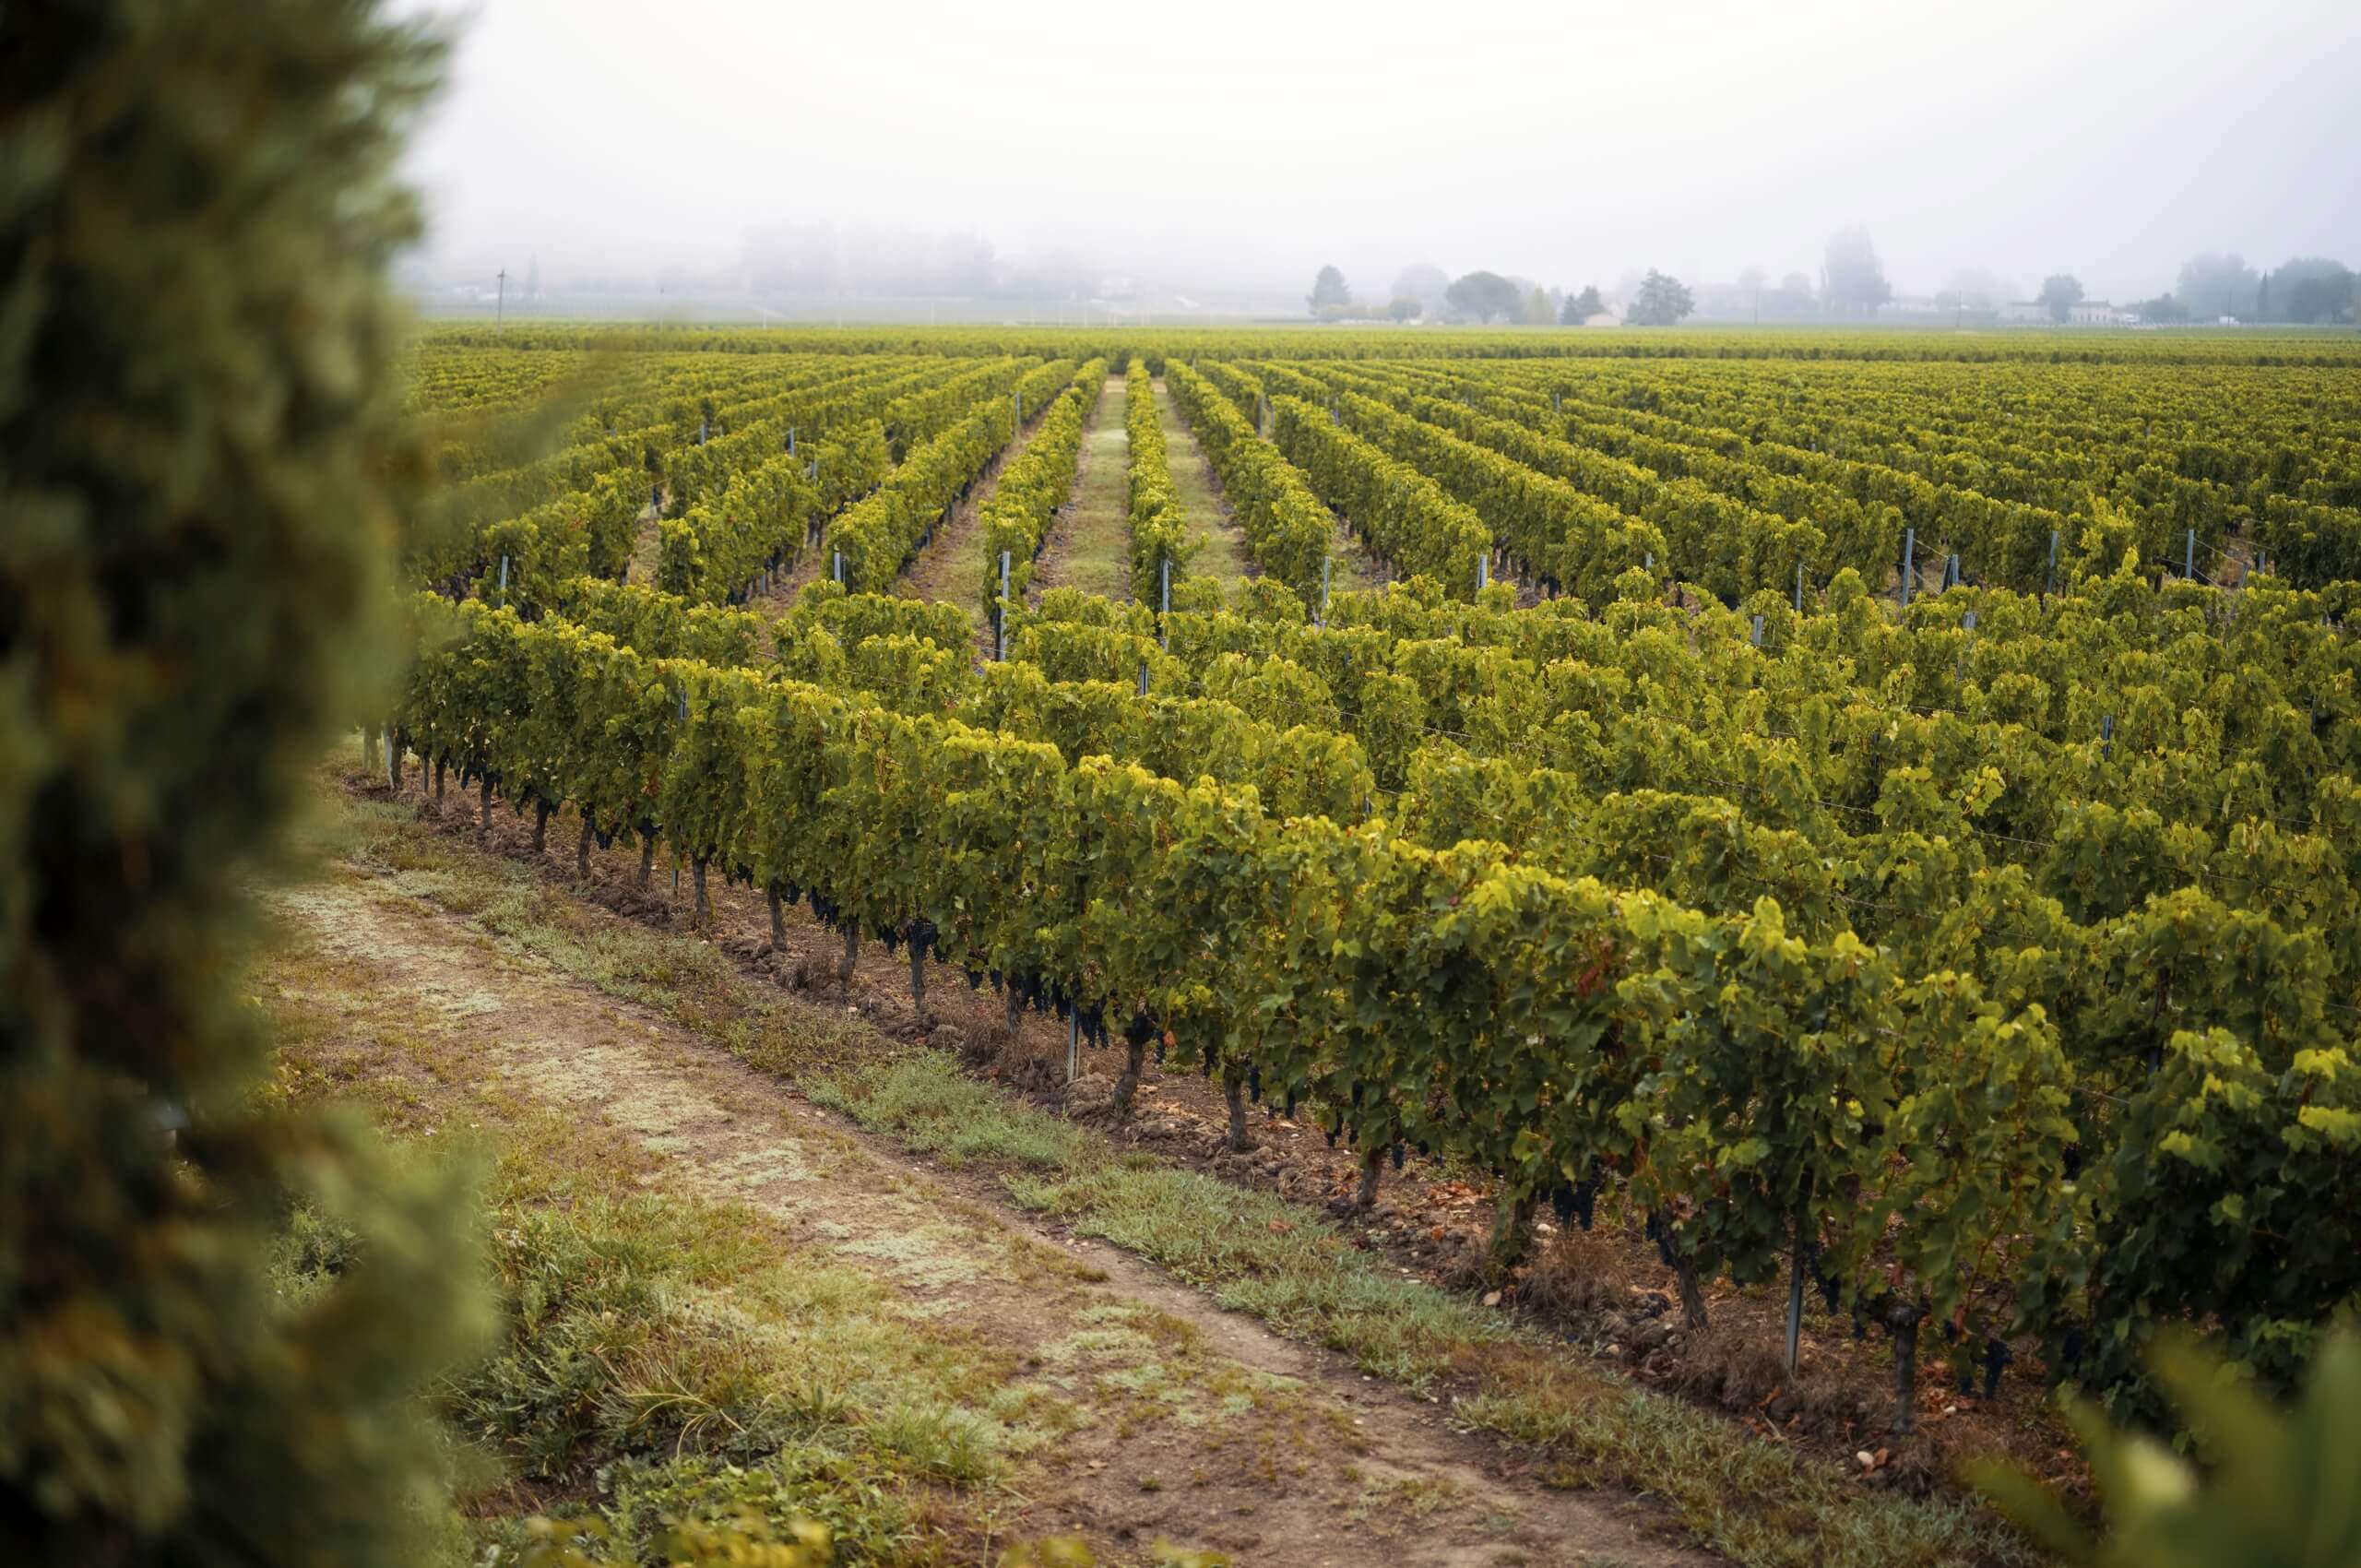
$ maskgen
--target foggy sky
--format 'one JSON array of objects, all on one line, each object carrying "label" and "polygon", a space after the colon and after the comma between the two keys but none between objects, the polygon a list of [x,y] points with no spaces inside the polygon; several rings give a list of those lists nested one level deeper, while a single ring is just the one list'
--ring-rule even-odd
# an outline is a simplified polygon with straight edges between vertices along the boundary
[{"label": "foggy sky", "polygon": [[1654,266],[1697,282],[1728,279],[1749,266],[1816,277],[1825,239],[1840,224],[1866,224],[1898,294],[1929,293],[1975,265],[2033,287],[2048,271],[2075,272],[2092,296],[2125,300],[2166,290],[2189,254],[2230,248],[2260,267],[2319,253],[2361,266],[2361,3],[2012,0],[1970,6],[1877,0],[1382,8],[1200,0],[1185,6],[993,2],[785,6],[753,0],[481,0],[457,18],[454,79],[409,160],[430,201],[429,265],[446,277],[540,261],[544,279],[731,267],[750,229],[783,223],[888,223],[981,232],[1009,257],[1063,251],[1180,289],[1305,291],[1317,265],[1336,261],[1360,296],[1381,300],[1405,263],[1493,268],[1572,288]]}]

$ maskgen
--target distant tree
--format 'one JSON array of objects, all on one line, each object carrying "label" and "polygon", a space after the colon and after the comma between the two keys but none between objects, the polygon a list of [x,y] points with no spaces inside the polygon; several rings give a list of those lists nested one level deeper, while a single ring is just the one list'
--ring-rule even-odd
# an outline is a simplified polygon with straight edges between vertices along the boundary
[{"label": "distant tree", "polygon": [[1397,275],[1392,286],[1392,297],[1414,299],[1421,304],[1421,315],[1431,315],[1442,314],[1450,279],[1440,267],[1425,262],[1406,266]]},{"label": "distant tree", "polygon": [[2018,296],[2016,285],[1989,269],[1979,266],[1967,266],[1954,269],[1945,280],[1945,289],[1957,293],[1971,305],[1979,299],[1991,305]]},{"label": "distant tree", "polygon": [[1691,291],[1677,280],[1652,268],[1643,279],[1635,302],[1627,317],[1628,325],[1671,327],[1691,313],[1695,305]]},{"label": "distant tree", "polygon": [[1514,320],[1524,308],[1524,295],[1515,283],[1499,274],[1480,269],[1462,276],[1450,284],[1445,298],[1453,310],[1463,315],[1472,315],[1488,324],[1496,317]]},{"label": "distant tree", "polygon": [[2322,257],[2292,258],[2271,275],[2276,318],[2297,323],[2313,323],[2323,319],[2334,321],[2354,304],[2355,275],[2337,260]]},{"label": "distant tree", "polygon": [[2136,302],[2125,307],[2145,323],[2171,324],[2187,321],[2190,316],[2187,306],[2174,295],[2166,292],[2147,300]]},{"label": "distant tree", "polygon": [[2275,288],[2284,290],[2308,278],[2319,277],[2340,279],[2353,276],[2351,269],[2336,259],[2323,256],[2289,258],[2272,273]]},{"label": "distant tree", "polygon": [[1418,318],[1423,313],[1423,305],[1418,299],[1406,295],[1397,295],[1388,305],[1388,314],[1396,323],[1403,323]]},{"label": "distant tree", "polygon": [[2002,301],[2023,298],[2015,285],[1983,267],[1970,266],[1957,268],[1947,278],[1944,287],[1936,296],[1939,308],[1945,311],[1976,312],[1995,310]]},{"label": "distant tree", "polygon": [[1313,291],[1307,300],[1311,313],[1315,317],[1326,311],[1351,304],[1351,296],[1341,270],[1334,265],[1326,265],[1318,271]]},{"label": "distant tree", "polygon": [[1525,297],[1523,320],[1526,325],[1544,326],[1554,324],[1557,314],[1545,290],[1536,286]]},{"label": "distant tree", "polygon": [[2256,313],[2260,281],[2257,274],[2237,254],[2205,253],[2189,259],[2180,269],[2175,293],[2182,301],[2193,319],[2206,320],[2224,315],[2251,318]]},{"label": "distant tree", "polygon": [[2059,274],[2047,277],[2035,301],[2045,306],[2054,322],[2062,324],[2068,319],[2072,306],[2083,299],[2085,291],[2074,276]]},{"label": "distant tree", "polygon": [[1572,295],[1566,300],[1560,316],[1562,325],[1582,325],[1593,316],[1601,314],[1606,308],[1596,285],[1587,285],[1579,294]]},{"label": "distant tree", "polygon": [[2307,324],[2335,320],[2355,314],[2356,303],[2355,274],[2340,268],[2337,274],[2305,277],[2284,291],[2284,310],[2287,320]]},{"label": "distant tree", "polygon": [[1840,231],[1829,240],[1824,260],[1825,295],[1831,310],[1843,314],[1869,315],[1892,298],[1892,290],[1865,228],[1854,226]]}]

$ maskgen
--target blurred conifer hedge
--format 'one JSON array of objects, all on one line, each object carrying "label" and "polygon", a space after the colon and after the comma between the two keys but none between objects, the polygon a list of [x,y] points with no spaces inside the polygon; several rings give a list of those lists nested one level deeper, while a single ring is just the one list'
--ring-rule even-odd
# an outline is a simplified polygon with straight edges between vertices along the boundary
[{"label": "blurred conifer hedge", "polygon": [[[267,1042],[236,989],[257,869],[272,857],[326,740],[369,702],[387,652],[385,569],[397,506],[419,466],[402,448],[396,360],[402,328],[384,276],[417,219],[392,170],[405,130],[441,71],[440,42],[362,0],[8,0],[0,6],[0,1538],[10,1564],[409,1564],[441,1508],[421,1384],[471,1344],[484,1324],[447,1184],[398,1175],[350,1125],[263,1109]],[[336,1287],[299,1309],[273,1298],[265,1255],[298,1200],[359,1233],[356,1261]]]}]

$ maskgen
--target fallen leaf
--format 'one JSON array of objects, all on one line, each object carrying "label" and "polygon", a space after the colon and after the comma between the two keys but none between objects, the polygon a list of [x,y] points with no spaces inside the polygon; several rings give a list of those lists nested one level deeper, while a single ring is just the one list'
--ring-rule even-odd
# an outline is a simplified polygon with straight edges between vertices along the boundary
[{"label": "fallen leaf", "polygon": [[1288,1233],[1292,1229],[1291,1223],[1282,1220],[1275,1219],[1269,1222],[1268,1227],[1270,1233],[1276,1235]]}]

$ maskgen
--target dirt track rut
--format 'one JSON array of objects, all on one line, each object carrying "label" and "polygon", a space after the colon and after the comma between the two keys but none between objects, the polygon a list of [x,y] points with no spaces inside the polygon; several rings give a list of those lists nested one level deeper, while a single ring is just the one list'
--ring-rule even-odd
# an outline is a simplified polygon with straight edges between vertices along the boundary
[{"label": "dirt track rut", "polygon": [[1644,1509],[1535,1485],[1496,1445],[1453,1431],[1436,1408],[1211,1302],[1125,1252],[1071,1236],[997,1200],[990,1183],[932,1170],[812,1104],[792,1087],[649,1009],[613,998],[387,878],[345,865],[333,877],[279,896],[282,915],[338,960],[344,984],[411,1004],[454,1038],[468,1039],[504,1088],[620,1130],[661,1159],[659,1182],[687,1195],[753,1205],[795,1240],[892,1282],[914,1311],[982,1338],[1071,1400],[1072,1433],[1023,1461],[1026,1534],[1080,1533],[1120,1562],[1158,1538],[1228,1551],[1240,1565],[1669,1563],[1704,1561],[1650,1537]]}]

